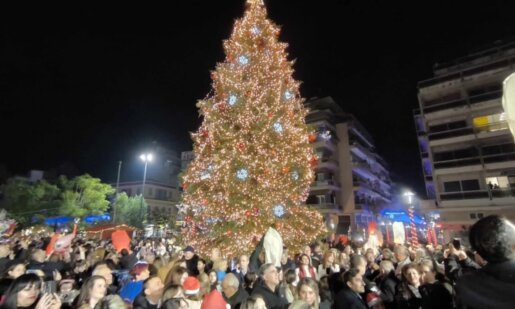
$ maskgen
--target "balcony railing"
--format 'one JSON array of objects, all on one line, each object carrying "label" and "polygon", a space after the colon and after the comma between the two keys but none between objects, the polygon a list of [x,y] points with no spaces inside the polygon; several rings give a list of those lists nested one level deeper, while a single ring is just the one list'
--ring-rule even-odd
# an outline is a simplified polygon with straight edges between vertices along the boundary
[{"label": "balcony railing", "polygon": [[444,102],[424,107],[424,113],[430,113],[442,110],[454,108],[462,106],[466,106],[469,104],[474,104],[484,102],[489,100],[500,99],[502,95],[502,90],[496,90],[494,91],[488,92],[472,96],[469,97],[468,102],[466,98],[462,99],[457,99]]},{"label": "balcony railing", "polygon": [[316,204],[307,204],[310,206],[319,210],[340,210],[340,206],[334,203],[318,203]]},{"label": "balcony railing", "polygon": [[491,63],[486,64],[482,64],[476,67],[469,68],[462,71],[441,76],[419,82],[418,85],[419,88],[423,88],[431,86],[447,81],[459,79],[478,74],[482,72],[485,72],[505,67],[508,68],[515,58],[511,58],[507,59],[504,59],[496,61],[492,61]]},{"label": "balcony railing", "polygon": [[461,128],[453,129],[445,131],[433,133],[428,134],[428,139],[431,140],[435,140],[448,138],[466,135],[475,133],[472,127],[463,127],[465,128]]},{"label": "balcony railing", "polygon": [[475,199],[482,199],[486,198],[491,199],[507,197],[515,197],[515,188],[501,188],[503,189],[481,190],[470,191],[452,192],[448,192],[440,194],[440,200],[452,200]]}]

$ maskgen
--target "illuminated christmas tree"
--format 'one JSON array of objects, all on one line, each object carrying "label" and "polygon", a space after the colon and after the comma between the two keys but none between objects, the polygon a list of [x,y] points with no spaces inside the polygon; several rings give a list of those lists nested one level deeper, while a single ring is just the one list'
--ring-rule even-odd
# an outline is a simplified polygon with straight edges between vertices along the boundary
[{"label": "illuminated christmas tree", "polygon": [[184,242],[193,246],[201,253],[205,253],[218,246],[224,254],[238,255],[251,252],[268,227],[272,226],[278,230],[289,249],[295,251],[319,237],[326,232],[322,216],[315,210],[310,209],[304,204],[313,178],[313,168],[317,163],[317,159],[309,143],[309,129],[305,122],[306,111],[299,93],[299,83],[292,78],[293,62],[287,60],[286,44],[278,42],[279,28],[267,19],[266,8],[261,0],[247,0],[244,18],[236,21],[230,39],[224,42],[226,60],[218,65],[211,75],[213,91],[197,104],[204,121],[198,131],[193,134],[195,159],[182,177],[184,193],[181,211],[185,212]]}]

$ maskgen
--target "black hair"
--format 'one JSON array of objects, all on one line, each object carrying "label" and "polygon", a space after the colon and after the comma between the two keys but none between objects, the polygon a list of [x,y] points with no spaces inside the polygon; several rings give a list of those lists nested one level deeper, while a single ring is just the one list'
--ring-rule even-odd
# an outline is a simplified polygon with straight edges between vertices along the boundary
[{"label": "black hair", "polygon": [[[42,282],[40,278],[35,274],[24,274],[13,281],[7,290],[5,294],[5,300],[2,306],[2,309],[17,309],[17,296],[18,292],[19,292],[27,287],[35,286],[38,291],[41,288]],[[37,299],[34,301],[36,302],[39,300]]]},{"label": "black hair", "polygon": [[511,223],[506,218],[496,215],[491,215],[481,219],[472,226],[469,233],[469,238],[472,248],[477,251],[478,254],[489,263],[498,263],[508,261],[514,257],[513,246],[515,242],[515,229]]},{"label": "black hair", "polygon": [[347,282],[351,281],[354,278],[358,275],[359,275],[359,270],[355,268],[351,268],[343,274],[342,279],[343,277],[343,282],[346,288],[347,286],[348,288]]},{"label": "black hair", "polygon": [[356,268],[358,267],[359,263],[363,262],[366,263],[366,260],[364,256],[356,254],[355,254],[351,256],[349,260],[350,264],[350,268]]}]

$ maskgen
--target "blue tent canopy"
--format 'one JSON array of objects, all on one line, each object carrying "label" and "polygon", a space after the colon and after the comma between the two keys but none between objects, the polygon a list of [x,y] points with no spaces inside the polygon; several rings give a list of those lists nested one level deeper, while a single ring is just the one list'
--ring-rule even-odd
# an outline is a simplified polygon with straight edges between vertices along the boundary
[{"label": "blue tent canopy", "polygon": [[84,218],[84,222],[85,222],[88,224],[93,224],[97,222],[104,221],[110,221],[111,219],[111,218],[110,214],[106,213],[105,214],[97,215],[91,215]]},{"label": "blue tent canopy", "polygon": [[[381,216],[382,216],[389,219],[389,220],[397,222],[410,223],[409,215],[408,215],[406,211],[402,210],[383,209],[381,212]],[[426,224],[425,220],[420,217],[420,216],[415,214],[414,216],[414,220],[415,224],[419,225],[423,225]]]},{"label": "blue tent canopy", "polygon": [[[43,223],[46,225],[50,225],[52,226],[59,225],[63,225],[74,222],[74,217],[68,216],[60,216],[58,217],[54,217],[45,219]],[[104,221],[108,221],[112,220],[110,214],[106,213],[105,214],[97,215],[91,215],[87,216],[82,220],[87,224],[93,224],[97,222]]]},{"label": "blue tent canopy", "polygon": [[45,225],[62,225],[67,224],[71,222],[73,222],[74,218],[72,217],[65,216],[62,216],[58,217],[54,217],[45,219],[44,222]]}]

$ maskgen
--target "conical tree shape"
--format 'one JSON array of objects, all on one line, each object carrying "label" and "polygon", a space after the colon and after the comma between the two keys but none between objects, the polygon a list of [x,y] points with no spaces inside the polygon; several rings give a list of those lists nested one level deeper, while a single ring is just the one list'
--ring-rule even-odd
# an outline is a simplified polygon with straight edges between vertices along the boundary
[{"label": "conical tree shape", "polygon": [[313,168],[318,160],[308,142],[309,129],[305,122],[306,111],[299,93],[299,83],[292,78],[292,62],[287,60],[286,44],[278,42],[279,29],[266,17],[266,9],[260,0],[248,0],[243,18],[236,21],[232,35],[224,44],[226,59],[212,72],[213,90],[208,97],[197,104],[204,119],[197,133],[193,134],[195,158],[183,176],[184,195],[183,200],[187,228],[182,230],[186,243],[193,246],[201,253],[206,253],[216,246],[225,254],[233,255],[248,254],[270,226],[274,226],[282,236],[285,244],[291,250],[300,250],[301,246],[311,242],[326,232],[322,216],[315,210],[310,209],[304,204],[313,178]]}]

